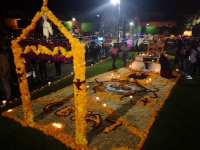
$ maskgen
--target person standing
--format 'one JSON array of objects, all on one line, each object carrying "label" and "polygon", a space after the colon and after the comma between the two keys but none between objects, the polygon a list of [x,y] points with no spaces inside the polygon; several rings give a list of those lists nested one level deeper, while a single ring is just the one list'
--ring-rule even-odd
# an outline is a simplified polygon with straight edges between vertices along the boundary
[{"label": "person standing", "polygon": [[122,59],[124,63],[124,68],[126,65],[126,61],[128,57],[128,53],[130,50],[130,48],[128,47],[126,42],[125,42],[122,47],[121,49],[122,53]]},{"label": "person standing", "polygon": [[197,55],[197,62],[195,64],[193,75],[196,71],[198,67],[198,73],[199,71],[198,76],[200,76],[200,42],[198,42],[197,46],[197,50],[198,54]]},{"label": "person standing", "polygon": [[118,48],[115,44],[114,46],[110,48],[109,52],[110,52],[113,60],[112,67],[114,69],[118,68],[115,66],[115,64],[118,52]]},{"label": "person standing", "polygon": [[[47,79],[47,75],[46,66],[47,60],[41,59],[43,60],[39,60],[38,63],[40,76],[42,81],[46,81]],[[43,75],[44,75],[44,76],[43,77]]]},{"label": "person standing", "polygon": [[180,63],[181,61],[181,51],[183,48],[183,42],[181,38],[178,38],[177,42],[177,46],[176,49],[174,53],[175,55],[174,64],[176,68],[176,69],[180,69],[182,67]]},{"label": "person standing", "polygon": [[94,64],[98,62],[98,59],[99,49],[96,43],[94,45],[93,43],[91,49],[92,59],[92,63],[94,63]]},{"label": "person standing", "polygon": [[54,61],[54,65],[56,70],[56,75],[54,76],[57,76],[58,75],[60,80],[61,76],[61,69],[62,61]]},{"label": "person standing", "polygon": [[4,93],[6,100],[11,100],[11,90],[10,81],[11,73],[9,60],[8,55],[4,52],[2,48],[0,46],[0,90]]},{"label": "person standing", "polygon": [[186,79],[193,79],[192,76],[193,76],[194,68],[195,64],[197,60],[197,53],[198,55],[196,44],[194,41],[191,45],[191,51],[189,57],[189,59],[187,67],[187,74]]},{"label": "person standing", "polygon": [[160,72],[160,76],[164,78],[169,78],[167,79],[171,78],[176,77],[172,75],[172,71],[170,65],[170,64],[165,54],[163,53],[160,55],[159,62],[161,66]]}]

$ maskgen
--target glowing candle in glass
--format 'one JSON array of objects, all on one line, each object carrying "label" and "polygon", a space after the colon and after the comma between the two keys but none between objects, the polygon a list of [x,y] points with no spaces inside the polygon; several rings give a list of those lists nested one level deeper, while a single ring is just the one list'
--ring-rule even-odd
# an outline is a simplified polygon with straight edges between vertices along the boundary
[{"label": "glowing candle in glass", "polygon": [[152,79],[150,77],[149,79],[149,83],[151,83]]},{"label": "glowing candle in glass", "polygon": [[158,70],[156,70],[156,73],[158,73]]},{"label": "glowing candle in glass", "polygon": [[2,102],[5,107],[6,104],[6,100],[3,100]]},{"label": "glowing candle in glass", "polygon": [[61,124],[57,123],[53,123],[52,125],[57,128],[61,128],[63,126]]},{"label": "glowing candle in glass", "polygon": [[150,83],[148,82],[150,81],[146,80],[146,84]]}]

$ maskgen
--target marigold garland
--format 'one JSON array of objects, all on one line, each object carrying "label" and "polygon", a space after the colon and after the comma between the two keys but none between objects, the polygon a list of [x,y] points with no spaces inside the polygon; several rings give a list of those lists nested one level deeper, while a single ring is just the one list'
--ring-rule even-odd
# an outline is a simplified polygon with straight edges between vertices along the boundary
[{"label": "marigold garland", "polygon": [[[144,131],[145,132],[141,131],[138,130],[130,124],[127,120],[122,118],[118,118],[120,116],[108,108],[103,107],[103,102],[99,103],[101,104],[103,109],[105,110],[105,109],[114,116],[117,117],[119,121],[123,122],[124,125],[131,131],[135,134],[141,137],[141,139],[137,146],[136,150],[140,150],[142,147],[146,139],[147,139],[147,135],[149,134],[149,131],[155,120],[155,118],[158,112],[162,107],[164,103],[169,95],[172,89],[177,82],[179,78],[177,78],[166,94],[164,98],[159,105],[159,107],[155,110],[152,111],[152,116],[149,121],[148,125]],[[19,122],[24,126],[28,126],[27,122],[18,118],[12,114],[14,112],[18,109],[16,108],[11,112],[9,112],[7,111],[2,114],[4,116],[8,116],[6,117],[12,118],[18,122]],[[33,124],[34,128],[38,129],[49,135],[56,136],[54,135],[59,135],[62,133],[54,132],[46,132],[47,128],[37,122]],[[69,140],[65,138],[67,137],[63,135],[64,136],[60,137],[61,138],[56,137],[58,139],[68,146],[70,145],[70,147],[77,147],[76,143],[75,145],[72,143],[68,143],[68,141],[73,142],[73,140]],[[120,149],[127,148],[128,150],[128,147],[124,146],[120,148],[111,148],[114,149]],[[40,98],[35,101],[44,101],[44,98],[40,97],[42,98]],[[57,98],[56,101],[58,100],[62,100],[64,98]],[[72,138],[72,139],[74,138],[70,136],[68,137],[69,139]],[[93,148],[93,150],[97,150],[97,148]],[[82,148],[81,147],[79,144],[78,147]],[[49,101],[49,99],[46,100]],[[54,94],[53,92],[52,94]],[[67,140],[64,140],[65,139]]]},{"label": "marigold garland", "polygon": [[[139,99],[136,98],[135,102],[136,100],[136,104],[138,104],[145,107],[150,107],[156,105],[158,100],[157,99],[153,99],[148,96],[144,96],[143,98]],[[143,104],[145,103],[142,101],[147,100],[148,101],[147,104]]]},{"label": "marigold garland", "polygon": [[[20,76],[19,81],[21,95],[24,113],[24,118],[26,122],[27,122],[29,126],[34,126],[33,115],[31,104],[30,92],[29,92],[27,79],[26,78],[24,62],[22,60],[20,56],[25,52],[26,53],[32,50],[35,54],[39,55],[40,53],[45,54],[49,54],[53,55],[57,54],[59,49],[60,49],[61,53],[66,57],[74,56],[74,70],[75,74],[74,81],[78,79],[80,79],[80,81],[85,81],[85,71],[86,73],[85,60],[84,56],[85,50],[84,45],[79,42],[78,39],[74,38],[65,28],[62,24],[47,7],[48,0],[43,0],[43,5],[41,8],[41,12],[37,12],[33,19],[32,18],[31,24],[24,29],[23,28],[22,32],[19,37],[11,42],[14,55],[14,61],[16,65],[16,73]],[[20,46],[18,42],[22,40],[26,39],[26,35],[32,30],[36,27],[36,23],[41,17],[43,13],[46,13],[48,18],[54,23],[70,42],[72,47],[72,52],[67,52],[61,47],[55,47],[52,53],[47,47],[40,45],[39,44],[37,49],[35,46],[27,46],[23,52],[23,50]],[[85,83],[81,85],[81,90],[76,89],[76,86],[74,86],[75,100],[75,104],[77,108],[75,112],[76,116],[76,143],[82,145],[83,147],[87,144],[86,133],[86,122],[85,117],[87,113],[86,105],[87,99],[86,87]]]},{"label": "marigold garland", "polygon": [[[44,132],[45,134],[53,136],[72,148],[81,149],[90,149],[85,145],[87,145],[86,132],[86,122],[85,117],[87,113],[86,105],[87,101],[86,85],[84,84],[81,85],[81,90],[77,89],[74,84],[75,106],[77,107],[75,112],[76,120],[76,139],[61,132],[57,130],[49,130],[48,126],[45,127],[33,121],[33,115],[32,111],[30,93],[28,89],[28,84],[25,73],[25,68],[24,63],[20,56],[24,53],[31,51],[31,50],[38,55],[41,53],[44,54],[48,54],[55,55],[60,50],[63,55],[68,58],[70,56],[74,56],[74,70],[75,74],[74,81],[80,78],[80,82],[85,80],[85,70],[86,72],[84,57],[85,50],[83,44],[79,43],[78,39],[73,38],[69,31],[67,31],[60,21],[59,21],[47,7],[48,0],[43,0],[43,5],[41,9],[41,12],[37,12],[32,20],[30,25],[26,28],[22,30],[22,34],[16,39],[11,42],[14,56],[14,61],[16,65],[16,72],[19,76],[20,89],[23,107],[24,113],[24,120],[19,119],[9,112],[4,112],[2,115],[13,119],[19,122],[24,126],[31,126],[40,130]],[[71,52],[67,52],[61,47],[55,47],[53,51],[51,51],[46,47],[38,44],[38,48],[32,46],[27,46],[24,51],[18,43],[20,40],[24,40],[29,32],[35,28],[37,22],[45,11],[49,18],[69,40],[71,44],[72,50]],[[154,122],[158,111],[161,109],[170,92],[175,84],[178,80],[178,77],[174,85],[170,89],[170,90],[166,95],[164,99],[156,110],[152,111],[152,116],[147,127],[144,132],[138,130],[134,127],[126,120],[111,110],[107,108],[103,107],[102,108],[111,114],[117,117],[119,121],[123,123],[128,129],[137,135],[141,136],[141,140],[136,149],[141,149],[147,137],[150,128]],[[127,149],[129,147],[123,147]]]}]

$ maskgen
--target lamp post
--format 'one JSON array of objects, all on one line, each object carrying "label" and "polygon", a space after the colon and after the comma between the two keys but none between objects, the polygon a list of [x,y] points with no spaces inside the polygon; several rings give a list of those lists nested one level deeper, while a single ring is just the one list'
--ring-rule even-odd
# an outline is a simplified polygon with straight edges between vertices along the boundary
[{"label": "lamp post", "polygon": [[110,1],[114,4],[117,4],[118,6],[118,30],[117,43],[119,43],[120,34],[119,36],[120,33],[119,33],[120,19],[120,0],[112,0]]},{"label": "lamp post", "polygon": [[147,35],[147,27],[149,26],[148,22],[146,25],[146,28],[145,31]]},{"label": "lamp post", "polygon": [[134,28],[131,28],[135,25],[134,24],[133,22],[128,23],[130,24],[130,34],[132,37],[132,29]]},{"label": "lamp post", "polygon": [[73,16],[72,20],[73,22],[72,26],[76,25],[75,24],[75,20],[76,20]]}]

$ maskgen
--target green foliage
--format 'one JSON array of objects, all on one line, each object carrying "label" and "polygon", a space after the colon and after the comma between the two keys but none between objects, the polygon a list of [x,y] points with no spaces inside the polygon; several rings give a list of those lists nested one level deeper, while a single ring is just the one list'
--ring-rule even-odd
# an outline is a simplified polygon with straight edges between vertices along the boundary
[{"label": "green foliage", "polygon": [[70,31],[72,30],[72,22],[70,21],[65,21],[61,23]]},{"label": "green foliage", "polygon": [[141,26],[137,26],[133,28],[133,33],[137,33],[140,32],[141,34]]},{"label": "green foliage", "polygon": [[81,26],[81,30],[84,32],[98,32],[100,29],[100,24],[90,23],[82,23]]},{"label": "green foliage", "polygon": [[188,11],[183,13],[183,22],[182,20],[183,26],[183,30],[191,28],[189,29],[191,29],[197,24],[200,22],[200,13],[199,9],[192,9],[192,11],[188,12]]},{"label": "green foliage", "polygon": [[158,32],[158,27],[151,26],[147,26],[146,29],[146,33],[149,34],[157,34]]}]

